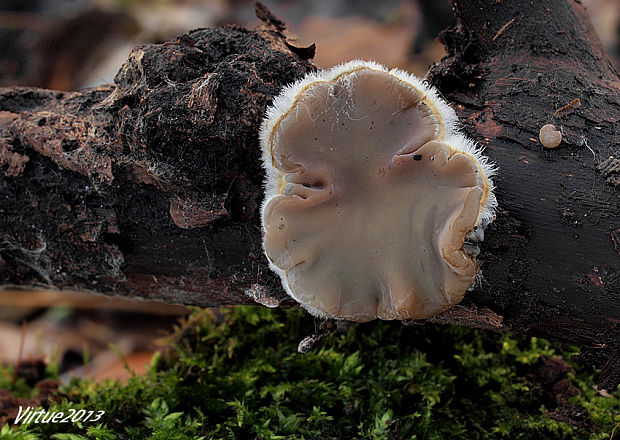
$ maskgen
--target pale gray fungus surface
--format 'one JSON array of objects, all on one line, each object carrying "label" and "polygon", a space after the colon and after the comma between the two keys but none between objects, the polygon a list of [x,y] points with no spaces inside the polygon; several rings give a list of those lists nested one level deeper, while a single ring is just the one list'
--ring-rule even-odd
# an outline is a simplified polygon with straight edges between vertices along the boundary
[{"label": "pale gray fungus surface", "polygon": [[434,90],[417,78],[399,70],[389,70],[372,62],[354,61],[325,71],[315,72],[283,90],[269,109],[261,130],[263,160],[267,175],[265,200],[262,208],[263,244],[272,269],[281,276],[285,291],[316,316],[353,320],[425,318],[441,312],[459,302],[473,283],[478,272],[471,244],[482,239],[482,229],[493,220],[496,203],[491,177],[495,169],[472,142],[458,132],[456,115]]},{"label": "pale gray fungus surface", "polygon": [[562,135],[561,131],[556,128],[553,124],[547,124],[540,128],[539,137],[542,145],[546,148],[553,149],[560,145],[562,139]]}]

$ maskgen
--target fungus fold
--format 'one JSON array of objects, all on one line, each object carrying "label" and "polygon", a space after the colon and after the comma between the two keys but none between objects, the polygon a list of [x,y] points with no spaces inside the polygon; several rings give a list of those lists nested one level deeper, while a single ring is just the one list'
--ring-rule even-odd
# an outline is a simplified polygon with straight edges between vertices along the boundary
[{"label": "fungus fold", "polygon": [[474,281],[479,269],[473,255],[485,226],[493,220],[496,204],[491,177],[496,170],[474,143],[459,133],[456,114],[434,89],[408,73],[369,62],[354,61],[324,71],[314,72],[286,88],[274,100],[261,127],[260,138],[266,175],[265,199],[262,208],[263,246],[271,268],[281,277],[284,289],[306,309],[317,316],[360,321],[375,319],[422,319],[441,312],[459,302]]}]

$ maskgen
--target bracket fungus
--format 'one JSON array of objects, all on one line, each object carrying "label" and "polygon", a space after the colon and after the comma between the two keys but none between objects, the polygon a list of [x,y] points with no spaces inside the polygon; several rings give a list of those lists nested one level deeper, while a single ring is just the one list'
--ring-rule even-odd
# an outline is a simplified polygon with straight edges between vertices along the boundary
[{"label": "bracket fungus", "polygon": [[373,62],[353,61],[324,71],[314,72],[284,89],[269,108],[260,133],[266,179],[266,194],[262,209],[263,245],[271,267],[281,278],[285,291],[315,316],[358,321],[381,319],[423,319],[439,313],[459,302],[474,282],[478,269],[474,257],[485,226],[493,220],[496,204],[491,177],[496,170],[474,143],[459,133],[456,113],[438,95],[437,91],[412,75],[397,69],[390,70]]}]

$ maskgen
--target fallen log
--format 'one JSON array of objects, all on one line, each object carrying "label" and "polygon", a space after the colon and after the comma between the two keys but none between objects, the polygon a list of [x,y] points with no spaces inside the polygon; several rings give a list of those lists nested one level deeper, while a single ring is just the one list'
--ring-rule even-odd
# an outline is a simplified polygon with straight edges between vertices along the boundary
[{"label": "fallen log", "polygon": [[[259,5],[256,11],[265,24],[256,32],[234,26],[190,31],[171,42],[136,47],[112,84],[71,93],[29,88],[0,88],[0,287],[66,289],[205,306],[259,302],[270,306],[291,305],[262,253],[259,214],[263,180],[257,136],[262,114],[280,88],[312,70],[313,47],[297,47],[286,35],[285,25]],[[458,24],[440,35],[449,55],[430,69],[427,77],[454,106],[468,134],[482,144],[501,170],[496,180],[499,209],[496,220],[487,230],[480,256],[482,279],[460,304],[431,321],[518,332],[581,346],[581,361],[603,368],[598,386],[612,390],[620,381],[620,166],[618,123],[620,119],[620,76],[606,55],[579,1],[554,0],[546,2],[476,0],[453,1]],[[564,134],[559,148],[543,148],[538,138],[539,129],[550,122]]]}]

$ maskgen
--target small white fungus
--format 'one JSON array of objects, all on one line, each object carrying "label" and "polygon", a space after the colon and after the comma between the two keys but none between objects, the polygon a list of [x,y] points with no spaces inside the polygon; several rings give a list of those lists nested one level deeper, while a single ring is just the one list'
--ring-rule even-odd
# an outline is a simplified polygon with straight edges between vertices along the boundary
[{"label": "small white fungus", "polygon": [[546,124],[540,129],[539,136],[540,141],[542,145],[546,148],[552,149],[557,147],[561,143],[562,139],[562,133],[552,124]]}]

